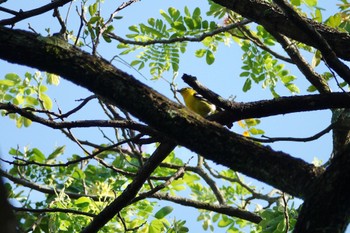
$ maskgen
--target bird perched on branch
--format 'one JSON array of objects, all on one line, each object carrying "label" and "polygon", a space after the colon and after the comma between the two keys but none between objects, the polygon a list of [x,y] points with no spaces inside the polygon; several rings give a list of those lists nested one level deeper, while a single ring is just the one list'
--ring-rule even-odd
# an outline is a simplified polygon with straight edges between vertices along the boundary
[{"label": "bird perched on branch", "polygon": [[186,107],[193,111],[194,112],[204,117],[205,117],[215,112],[216,108],[216,106],[215,105],[211,103],[206,99],[195,91],[194,89],[187,87],[188,88],[183,88],[177,91],[182,95],[182,96],[184,100]]}]

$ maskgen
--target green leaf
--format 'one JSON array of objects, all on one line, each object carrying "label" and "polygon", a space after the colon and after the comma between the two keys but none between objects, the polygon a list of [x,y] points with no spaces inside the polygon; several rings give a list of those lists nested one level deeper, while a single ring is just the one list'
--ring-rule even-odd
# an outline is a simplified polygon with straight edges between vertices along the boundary
[{"label": "green leaf", "polygon": [[83,179],[85,179],[85,174],[81,169],[75,168],[74,173],[73,171],[72,177],[80,180]]},{"label": "green leaf", "polygon": [[232,223],[233,221],[232,219],[227,217],[224,215],[222,215],[222,219],[218,222],[218,227],[222,227],[220,228],[226,227]]},{"label": "green leaf", "polygon": [[195,56],[200,58],[204,56],[205,55],[207,50],[205,49],[198,49],[200,50],[196,50],[195,55]]},{"label": "green leaf", "polygon": [[163,222],[157,219],[153,219],[155,220],[152,220],[149,226],[149,230],[148,233],[156,233],[163,232],[164,226]]},{"label": "green leaf", "polygon": [[304,0],[305,3],[310,7],[315,7],[317,5],[317,1],[319,0]]},{"label": "green leaf", "polygon": [[281,77],[281,81],[285,84],[289,83],[295,80],[295,77],[291,75],[287,75],[289,76],[285,76]]},{"label": "green leaf", "polygon": [[167,22],[171,25],[173,22],[173,21],[169,15],[163,10],[160,10],[160,13]]},{"label": "green leaf", "polygon": [[172,27],[173,27],[178,30],[181,31],[186,31],[186,27],[184,26],[183,22],[179,21],[175,21],[172,25]]},{"label": "green leaf", "polygon": [[192,30],[194,29],[194,25],[195,25],[192,18],[190,17],[186,17],[188,16],[184,17],[184,21],[187,27]]},{"label": "green leaf", "polygon": [[193,12],[192,17],[195,19],[200,18],[201,14],[201,11],[199,7],[196,7],[194,11]]},{"label": "green leaf", "polygon": [[307,90],[309,92],[313,92],[317,91],[316,87],[312,85],[308,87]]},{"label": "green leaf", "polygon": [[250,127],[249,131],[251,134],[256,135],[261,135],[265,133],[263,130],[255,128],[255,127],[251,128]]},{"label": "green leaf", "polygon": [[92,16],[96,13],[98,5],[97,1],[96,3],[93,4],[88,7],[89,12],[90,16]]},{"label": "green leaf", "polygon": [[48,89],[48,87],[44,85],[40,85],[39,88],[39,92],[42,93],[47,91]]},{"label": "green leaf", "polygon": [[248,77],[250,74],[250,72],[246,71],[244,73],[243,71],[240,75],[240,77]]},{"label": "green leaf", "polygon": [[213,215],[215,216],[212,217],[212,221],[215,222],[220,218],[221,214],[217,213]]},{"label": "green leaf", "polygon": [[312,61],[311,65],[313,68],[317,67],[320,63],[322,59],[322,55],[320,51],[318,50],[317,50],[314,55],[312,59]]},{"label": "green leaf", "polygon": [[43,163],[45,159],[45,155],[38,149],[36,148],[34,148],[30,151],[29,156],[30,154],[29,160],[31,161],[40,162],[38,163]]},{"label": "green leaf", "polygon": [[32,121],[30,119],[23,117],[23,123],[24,127],[29,127],[31,125]]},{"label": "green leaf", "polygon": [[74,201],[75,205],[77,205],[77,207],[84,208],[82,207],[86,207],[92,204],[92,202],[90,198],[86,197],[82,197],[78,198],[78,199]]},{"label": "green leaf", "polygon": [[24,101],[24,99],[22,95],[17,95],[13,100],[13,104],[17,105],[21,105]]},{"label": "green leaf", "polygon": [[0,80],[0,87],[1,85],[6,86],[14,86],[15,84],[15,82],[11,80]]},{"label": "green leaf", "polygon": [[91,25],[94,24],[102,19],[102,18],[98,16],[93,16],[95,17],[91,17],[88,23]]},{"label": "green leaf", "polygon": [[27,105],[33,106],[37,106],[39,103],[39,101],[35,98],[32,96],[26,96],[25,99],[25,103],[26,101]]},{"label": "green leaf", "polygon": [[322,22],[322,14],[320,9],[318,7],[315,11],[315,16],[314,14],[313,20],[314,20],[320,23]]},{"label": "green leaf", "polygon": [[139,33],[139,30],[137,26],[135,25],[133,25],[129,27],[129,30],[134,32]]},{"label": "green leaf", "polygon": [[47,95],[43,93],[41,93],[40,95],[40,99],[44,102],[43,103],[45,109],[50,110],[52,107],[52,102],[51,98]]},{"label": "green leaf", "polygon": [[168,10],[168,11],[170,15],[174,22],[175,21],[179,18],[180,14],[181,15],[179,10],[175,9],[177,8],[170,7]]},{"label": "green leaf", "polygon": [[301,0],[291,0],[291,4],[295,6],[300,6],[301,2]]},{"label": "green leaf", "polygon": [[243,86],[243,91],[246,92],[250,90],[251,89],[252,81],[249,77],[248,80],[247,78]]},{"label": "green leaf", "polygon": [[47,160],[52,160],[59,156],[60,155],[64,153],[65,147],[66,146],[59,146],[61,147],[57,147],[50,155],[49,154]]},{"label": "green leaf", "polygon": [[187,6],[185,6],[184,9],[185,14],[187,17],[191,17],[191,14]]},{"label": "green leaf", "polygon": [[8,80],[10,80],[16,83],[22,82],[21,81],[21,79],[17,74],[13,73],[9,73],[5,75],[5,79]]},{"label": "green leaf", "polygon": [[59,76],[55,74],[50,73],[46,73],[47,79],[46,78],[46,83],[57,86],[58,84],[59,86],[60,80],[60,76]]},{"label": "green leaf", "polygon": [[208,65],[210,65],[214,63],[215,59],[215,57],[213,53],[211,52],[213,51],[207,50],[206,53],[206,61]]},{"label": "green leaf", "polygon": [[172,212],[173,211],[173,207],[169,206],[166,206],[162,208],[158,211],[157,212],[155,215],[155,218],[160,219],[164,218],[166,216]]},{"label": "green leaf", "polygon": [[287,84],[286,87],[293,93],[300,93],[300,89],[294,84]]}]

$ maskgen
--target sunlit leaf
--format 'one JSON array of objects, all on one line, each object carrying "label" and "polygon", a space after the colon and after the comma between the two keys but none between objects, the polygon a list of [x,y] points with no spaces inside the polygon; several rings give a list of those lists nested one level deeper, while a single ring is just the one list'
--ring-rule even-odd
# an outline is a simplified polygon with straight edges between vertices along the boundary
[{"label": "sunlit leaf", "polygon": [[166,206],[160,209],[160,210],[156,212],[155,217],[155,218],[160,219],[164,218],[166,216],[172,212],[173,211],[173,207],[169,206]]}]

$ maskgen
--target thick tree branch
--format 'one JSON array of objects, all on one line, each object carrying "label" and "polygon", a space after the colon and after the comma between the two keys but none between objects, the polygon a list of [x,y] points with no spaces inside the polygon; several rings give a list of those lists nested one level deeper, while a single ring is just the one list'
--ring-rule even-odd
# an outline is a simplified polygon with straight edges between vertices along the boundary
[{"label": "thick tree branch", "polygon": [[314,70],[307,62],[300,53],[297,47],[297,46],[290,42],[288,38],[277,33],[272,32],[276,40],[282,45],[284,49],[292,59],[293,61],[299,69],[304,75],[307,80],[321,93],[327,93],[331,92],[331,91],[325,79],[319,74],[314,71]]},{"label": "thick tree branch", "polygon": [[[314,40],[314,38],[292,21],[285,15],[278,8],[267,1],[259,0],[234,0],[230,1],[224,0],[212,0],[216,3],[228,8],[233,11],[238,13],[244,17],[252,20],[258,24],[260,24],[265,27],[269,32],[273,31],[285,35],[290,38],[314,47],[320,50],[322,49]],[[305,19],[307,23],[313,26],[328,43],[337,56],[345,60],[350,60],[350,35],[344,32],[340,32],[334,29],[309,19]]]},{"label": "thick tree branch", "polygon": [[3,181],[2,174],[0,174],[0,221],[2,232],[9,233],[17,233],[16,229],[17,223],[15,216],[14,216],[12,207],[9,203],[7,197],[8,199],[8,193],[4,185]]},{"label": "thick tree branch", "polygon": [[283,11],[292,22],[296,25],[303,31],[309,35],[309,37],[313,38],[315,46],[321,51],[323,58],[330,67],[343,79],[350,85],[350,71],[349,67],[342,62],[336,55],[332,49],[329,44],[322,36],[313,26],[310,22],[306,21],[306,19],[302,17],[294,10],[290,4],[283,0],[273,0]]},{"label": "thick tree branch", "polygon": [[316,233],[325,233],[344,232],[350,220],[350,207],[349,188],[350,174],[349,170],[350,164],[350,146],[344,151],[335,156],[331,164],[324,173],[313,183],[312,188],[307,194],[296,224],[294,232],[297,233],[311,232]]},{"label": "thick tree branch", "polygon": [[208,119],[218,122],[224,125],[228,125],[233,122],[243,119],[256,118],[299,112],[331,109],[338,108],[350,108],[350,93],[327,93],[314,95],[298,96],[284,97],[268,100],[264,100],[246,103],[227,101],[198,82],[196,77],[190,75],[184,74],[182,78],[185,82],[217,106],[225,110],[216,114],[209,116]]},{"label": "thick tree branch", "polygon": [[104,60],[90,55],[63,42],[53,42],[49,39],[40,37],[32,33],[23,31],[0,28],[0,58],[13,62],[38,68],[49,72],[58,74],[75,83],[82,86],[99,95],[111,103],[129,112],[152,127],[161,132],[168,138],[172,139],[176,144],[184,146],[196,152],[206,158],[267,183],[295,196],[302,197],[307,189],[309,183],[320,174],[323,170],[285,153],[273,151],[270,147],[265,147],[250,141],[241,136],[231,132],[220,125],[208,121],[175,103],[138,81],[131,76],[119,70]]}]

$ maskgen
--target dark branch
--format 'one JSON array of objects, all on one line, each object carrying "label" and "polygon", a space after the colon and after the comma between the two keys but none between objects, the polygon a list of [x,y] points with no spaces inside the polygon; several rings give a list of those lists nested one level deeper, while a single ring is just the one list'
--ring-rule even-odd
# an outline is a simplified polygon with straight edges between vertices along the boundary
[{"label": "dark branch", "polygon": [[[17,113],[33,121],[44,125],[54,129],[63,129],[67,128],[68,129],[77,128],[100,127],[108,127],[123,128],[127,128],[139,131],[145,134],[156,136],[161,134],[149,127],[132,121],[126,120],[88,120],[72,121],[68,121],[58,122],[43,118],[36,115],[31,112],[35,112],[35,110],[32,111],[28,109],[23,109],[15,105],[9,103],[5,104],[0,102],[0,109],[6,110],[9,113]],[[71,111],[68,113],[71,114]]]},{"label": "dark branch", "polygon": [[50,3],[39,8],[27,11],[22,11],[17,13],[16,16],[12,17],[13,18],[5,19],[0,21],[0,25],[13,25],[18,22],[24,19],[32,17],[38,15],[42,14],[56,8],[64,5],[72,1],[73,0],[59,0],[57,1],[53,1]]},{"label": "dark branch", "polygon": [[259,215],[243,210],[229,206],[225,205],[218,205],[210,203],[205,203],[185,198],[172,196],[167,194],[156,193],[151,196],[151,198],[156,198],[160,200],[167,200],[184,206],[188,206],[193,207],[197,209],[203,209],[220,213],[230,216],[235,217],[249,221],[255,223],[259,223],[262,219]]},{"label": "dark branch", "polygon": [[321,51],[323,58],[330,67],[337,72],[339,76],[345,80],[350,85],[350,70],[337,56],[329,44],[310,22],[306,21],[306,19],[301,17],[292,7],[291,5],[284,0],[274,0],[275,3],[281,8],[288,18],[290,20],[298,27],[303,31],[313,38],[314,42],[316,48]]},{"label": "dark branch", "polygon": [[69,213],[78,215],[82,215],[90,217],[95,217],[96,215],[91,213],[85,212],[80,211],[71,209],[55,208],[36,209],[34,209],[21,207],[17,207],[13,206],[14,211],[20,212],[24,212],[41,213],[39,214],[46,213],[58,213],[56,212],[65,213]]},{"label": "dark branch", "polygon": [[237,27],[245,25],[251,23],[251,21],[246,19],[243,20],[237,23],[233,23],[227,26],[218,28],[212,31],[205,33],[204,33],[197,37],[181,37],[169,39],[160,40],[140,41],[128,40],[121,37],[113,33],[108,33],[108,36],[112,39],[114,39],[122,43],[127,44],[144,46],[156,44],[168,44],[178,42],[187,42],[185,41],[194,42],[198,42],[202,41],[206,38],[209,37],[214,36],[223,32],[225,32]]},{"label": "dark branch", "polygon": [[[19,30],[13,30],[0,27],[0,58],[13,62],[30,66],[52,73],[58,74],[75,83],[86,88],[105,99],[110,103],[126,110],[145,123],[162,133],[176,144],[184,146],[210,160],[270,184],[295,196],[302,197],[309,183],[322,172],[323,168],[318,168],[301,160],[282,152],[277,152],[268,147],[261,146],[234,133],[215,123],[208,121],[173,102],[124,72],[113,66],[105,60],[92,56],[68,44],[63,41],[57,44],[31,33]],[[279,167],[273,166],[279,163]]]},{"label": "dark branch", "polygon": [[320,74],[316,73],[313,69],[307,62],[300,53],[297,47],[292,43],[286,37],[281,35],[278,33],[271,32],[277,41],[281,44],[284,49],[292,59],[293,61],[299,69],[304,75],[307,80],[321,93],[327,93],[331,92],[329,87],[326,81]]},{"label": "dark branch", "polygon": [[337,108],[350,108],[350,97],[349,93],[328,93],[316,95],[281,97],[276,99],[259,101],[246,103],[227,101],[198,82],[196,77],[190,75],[184,74],[182,78],[184,81],[217,106],[227,111],[220,112],[207,118],[213,120],[225,125],[242,119],[257,118],[298,112],[322,110]]},{"label": "dark branch", "polygon": [[131,202],[141,188],[144,183],[148,178],[151,174],[168,155],[175,147],[175,144],[161,143],[155,151],[150,158],[138,172],[137,176],[133,180],[123,192],[120,196],[119,196],[109,205],[100,213],[99,213],[87,227],[83,229],[82,233],[93,233],[97,232],[101,228],[120,211]]},{"label": "dark branch", "polygon": [[[315,42],[315,38],[302,29],[291,20],[277,7],[268,1],[256,0],[235,0],[231,1],[223,0],[213,0],[214,2],[223,6],[263,26],[270,32],[274,31],[287,36],[292,39],[314,47],[320,50],[319,45]],[[345,32],[340,32],[335,29],[316,22],[310,19],[305,19],[307,23],[313,26],[328,43],[334,51],[338,57],[346,60],[350,60],[350,35]]]}]

